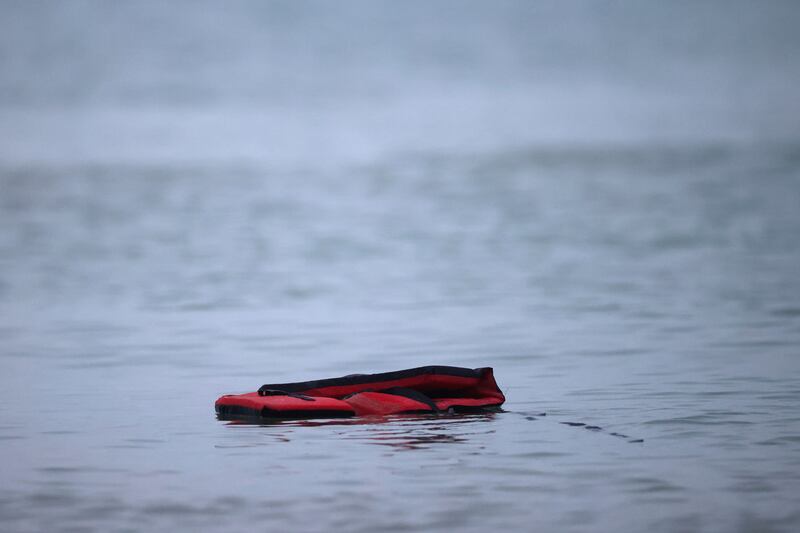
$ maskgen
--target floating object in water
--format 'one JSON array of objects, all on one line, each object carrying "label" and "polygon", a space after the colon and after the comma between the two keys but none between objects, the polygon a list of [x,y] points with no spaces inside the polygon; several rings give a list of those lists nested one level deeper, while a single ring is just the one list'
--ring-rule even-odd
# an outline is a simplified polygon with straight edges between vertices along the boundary
[{"label": "floating object in water", "polygon": [[224,395],[217,400],[215,406],[218,417],[223,420],[318,418],[338,418],[358,416],[412,413],[467,412],[497,409],[506,399],[494,380],[492,367],[472,369],[446,366],[427,366],[405,370],[374,374],[356,374],[342,377],[303,382],[264,385],[256,392],[237,395]]}]

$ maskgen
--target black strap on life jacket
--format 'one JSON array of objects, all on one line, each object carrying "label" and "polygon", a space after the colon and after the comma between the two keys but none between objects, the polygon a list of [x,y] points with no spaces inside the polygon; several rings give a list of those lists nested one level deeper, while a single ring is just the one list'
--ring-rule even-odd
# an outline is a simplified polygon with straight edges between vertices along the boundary
[{"label": "black strap on life jacket", "polygon": [[408,398],[427,405],[435,412],[438,412],[439,410],[434,401],[428,396],[418,390],[401,387],[392,388],[374,391],[382,393],[401,396]]},{"label": "black strap on life jacket", "polygon": [[275,389],[266,389],[262,388],[258,390],[259,396],[287,396],[307,401],[315,401],[313,397],[297,393],[293,393],[281,390]]}]

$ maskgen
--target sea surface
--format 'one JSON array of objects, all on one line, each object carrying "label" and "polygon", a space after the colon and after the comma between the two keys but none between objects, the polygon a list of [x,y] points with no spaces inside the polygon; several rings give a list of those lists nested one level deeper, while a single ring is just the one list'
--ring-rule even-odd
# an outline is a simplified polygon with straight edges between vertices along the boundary
[{"label": "sea surface", "polygon": [[[2,2],[0,30],[0,526],[3,532],[248,531],[435,531],[796,532],[800,526],[800,65],[800,9],[793,2],[169,2],[19,2]],[[247,425],[217,421],[212,404],[220,394],[255,391],[261,384],[395,370],[430,364],[493,368],[507,399],[502,412],[477,415],[320,420]]]}]

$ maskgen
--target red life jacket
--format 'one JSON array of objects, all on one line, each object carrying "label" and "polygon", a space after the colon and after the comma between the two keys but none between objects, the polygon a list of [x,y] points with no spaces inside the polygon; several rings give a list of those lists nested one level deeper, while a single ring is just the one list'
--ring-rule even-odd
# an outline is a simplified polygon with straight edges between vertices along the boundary
[{"label": "red life jacket", "polygon": [[492,367],[472,369],[446,366],[428,366],[405,370],[374,374],[360,374],[314,381],[264,385],[256,392],[237,395],[224,395],[214,404],[218,417],[224,420],[236,420],[258,418],[330,418],[407,413],[433,413],[445,411],[461,412],[498,408],[506,399],[494,380]]}]

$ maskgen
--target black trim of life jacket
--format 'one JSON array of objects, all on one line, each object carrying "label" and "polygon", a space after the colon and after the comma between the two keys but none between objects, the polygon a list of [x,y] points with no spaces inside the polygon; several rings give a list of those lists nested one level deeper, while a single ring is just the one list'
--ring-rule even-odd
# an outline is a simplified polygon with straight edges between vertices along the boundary
[{"label": "black trim of life jacket", "polygon": [[[425,366],[405,370],[372,374],[357,374],[336,378],[332,378],[303,382],[276,384],[266,384],[261,386],[258,391],[260,395],[263,390],[277,390],[295,393],[320,388],[356,385],[373,384],[377,385],[381,382],[398,380],[423,375],[445,375],[470,378],[481,378],[483,368],[475,369],[447,366]],[[379,390],[377,386],[375,390]]]}]

